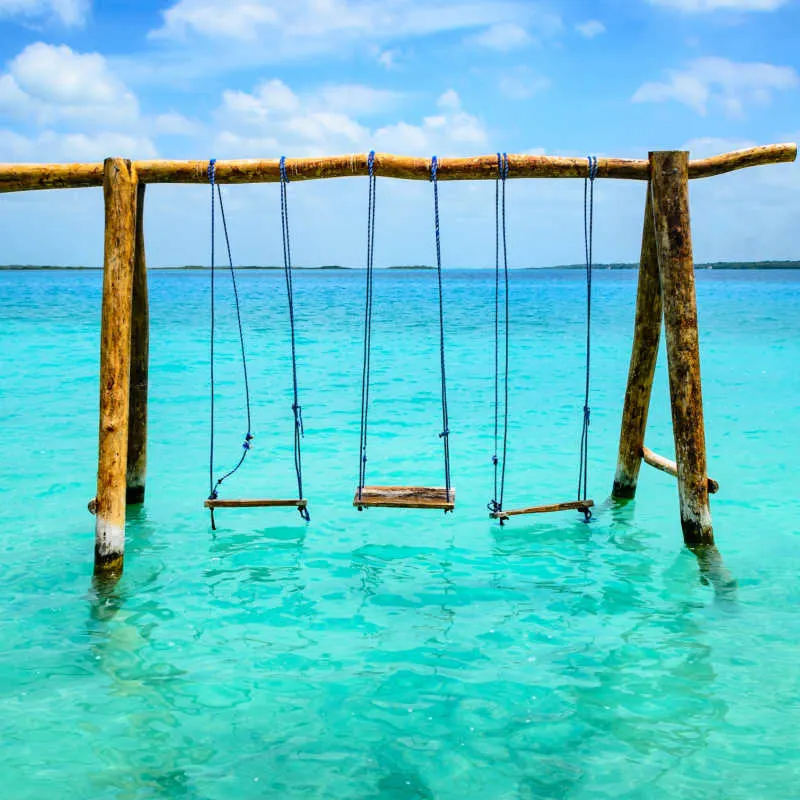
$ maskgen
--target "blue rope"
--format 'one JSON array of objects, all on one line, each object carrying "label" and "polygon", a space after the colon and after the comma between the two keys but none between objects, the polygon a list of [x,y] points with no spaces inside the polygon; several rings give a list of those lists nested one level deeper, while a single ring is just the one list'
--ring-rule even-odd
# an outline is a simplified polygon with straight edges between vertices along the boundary
[{"label": "blue rope", "polygon": [[368,196],[366,287],[366,294],[364,328],[364,340],[362,374],[361,415],[359,466],[358,497],[361,500],[366,478],[367,448],[367,435],[370,379],[373,291],[374,243],[375,227],[376,179],[374,172],[375,151],[370,151],[368,159],[369,191]]},{"label": "blue rope", "polygon": [[[496,225],[495,248],[495,323],[494,396],[494,452],[492,459],[494,470],[494,495],[488,506],[489,510],[494,513],[502,511],[503,504],[508,436],[508,395],[509,343],[509,282],[507,248],[506,202],[506,180],[508,176],[508,155],[497,153],[497,173],[495,189],[495,218]],[[502,248],[504,311],[503,330],[504,328],[503,407],[502,456],[498,456],[500,437],[499,415],[500,409],[500,302],[501,244]]]},{"label": "blue rope", "polygon": [[[252,445],[251,407],[247,364],[239,295],[223,201],[221,186],[216,183],[216,159],[211,159],[209,163],[208,174],[211,191],[211,343],[210,347],[211,397],[211,426],[209,466],[209,476],[210,484],[209,499],[217,499],[219,486],[241,467]],[[234,467],[215,481],[213,477],[214,458],[215,398],[214,346],[215,308],[215,241],[216,237],[215,212],[215,188],[219,203],[229,269],[233,289],[241,354],[246,406],[247,430],[242,447],[242,454]],[[213,510],[212,511],[212,527],[214,527]]]},{"label": "blue rope", "polygon": [[[287,294],[290,325],[293,390],[292,410],[294,417],[294,459],[299,498],[303,499],[302,463],[301,454],[301,440],[304,435],[302,415],[302,409],[299,403],[299,395],[297,371],[296,340],[293,287],[293,278],[288,211],[287,185],[289,181],[286,170],[285,157],[280,158],[280,191],[284,270]],[[301,507],[297,509],[305,521],[310,521],[310,513],[306,507]]]},{"label": "blue rope", "polygon": [[[214,467],[215,393],[215,300],[215,194],[214,190],[216,159],[210,159],[207,172],[210,186],[211,214],[210,272],[211,278],[210,307],[210,434],[209,459],[209,499],[214,499]],[[210,509],[212,529],[216,529],[213,509]]]},{"label": "blue rope", "polygon": [[[584,233],[587,295],[586,326],[585,390],[583,412],[583,419],[580,446],[580,458],[578,482],[578,500],[586,500],[588,496],[588,445],[590,418],[590,408],[589,403],[590,393],[591,355],[591,321],[593,246],[594,190],[594,182],[597,176],[598,166],[596,157],[588,156],[588,176],[584,182]],[[591,517],[591,511],[587,508],[582,511],[587,522]]]},{"label": "blue rope", "polygon": [[443,423],[442,430],[439,436],[443,442],[446,495],[447,500],[450,500],[451,481],[450,462],[450,450],[449,439],[450,435],[446,383],[445,354],[444,325],[444,311],[441,258],[440,225],[438,183],[438,158],[434,155],[431,160],[431,166],[430,179],[433,185],[434,195],[434,215],[437,270],[439,301],[440,352],[441,380],[442,418]]}]

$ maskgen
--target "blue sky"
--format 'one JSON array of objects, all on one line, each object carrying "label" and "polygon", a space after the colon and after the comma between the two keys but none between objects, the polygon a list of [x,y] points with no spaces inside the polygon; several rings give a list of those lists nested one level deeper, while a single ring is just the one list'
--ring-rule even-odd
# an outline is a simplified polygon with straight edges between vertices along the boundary
[{"label": "blue sky", "polygon": [[[87,161],[115,155],[137,158],[271,157],[381,151],[427,156],[507,152],[644,157],[649,149],[688,148],[698,157],[744,146],[800,139],[800,0],[381,0],[152,0],[101,2],[86,0],[0,0],[0,161]],[[692,206],[696,260],[800,258],[800,167],[793,165],[761,168],[692,184]],[[99,189],[2,195],[2,263],[99,265],[102,261],[102,197]],[[532,266],[579,262],[582,254],[582,187],[579,181],[517,181],[509,186],[511,265]],[[366,180],[348,179],[290,186],[296,264],[364,264]],[[149,264],[156,266],[208,262],[208,192],[205,187],[149,187],[146,220]],[[376,260],[379,265],[432,263],[431,186],[383,180],[379,183]],[[493,188],[490,182],[442,186],[443,255],[447,266],[491,266],[493,259]],[[226,195],[237,262],[274,265],[280,258],[278,188],[267,186],[229,188]],[[637,259],[644,199],[644,185],[599,182],[595,254],[599,262]]]}]

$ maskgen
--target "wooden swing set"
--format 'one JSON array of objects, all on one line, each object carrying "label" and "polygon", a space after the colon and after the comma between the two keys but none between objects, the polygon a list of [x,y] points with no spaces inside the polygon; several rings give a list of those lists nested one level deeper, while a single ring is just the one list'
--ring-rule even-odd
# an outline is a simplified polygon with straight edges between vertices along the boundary
[{"label": "wooden swing set", "polygon": [[[798,152],[795,143],[756,147],[691,162],[685,151],[657,151],[644,160],[508,155],[501,164],[502,181],[523,178],[623,179],[647,182],[647,188],[633,342],[612,497],[620,499],[634,498],[642,461],[677,478],[681,525],[687,546],[714,545],[708,495],[720,488],[707,474],[696,301],[689,210],[689,182],[748,167],[794,161]],[[134,161],[112,157],[99,164],[0,164],[0,193],[59,188],[104,187],[105,231],[100,364],[100,404],[97,494],[89,506],[95,514],[95,574],[106,578],[121,574],[124,556],[126,505],[144,502],[146,470],[149,319],[143,216],[146,184],[209,183],[209,161]],[[322,158],[217,161],[214,165],[214,185],[280,182],[284,193],[287,182],[369,175],[371,193],[365,350],[371,325],[371,282],[374,223],[374,186],[376,177],[433,181],[438,208],[437,180],[498,180],[498,156],[439,159],[432,177],[432,160],[381,154],[365,154]],[[456,494],[449,481],[448,435],[442,339],[443,437],[447,486],[443,488],[366,486],[362,471],[353,504],[361,508],[371,506],[453,509]],[[663,319],[665,331],[675,451],[674,462],[650,451],[643,443]],[[212,485],[206,506],[212,508],[291,506],[307,510],[299,473],[299,443],[295,451],[300,497],[288,500],[218,498]],[[576,501],[508,510],[495,497],[491,515],[501,521],[520,514],[577,509],[587,513],[594,503],[583,492]],[[365,461],[369,360],[366,356],[362,403],[362,466]],[[291,303],[291,258],[287,232],[284,243],[288,295]],[[302,434],[295,367],[295,434]],[[441,265],[437,228],[437,262],[441,303]]]}]

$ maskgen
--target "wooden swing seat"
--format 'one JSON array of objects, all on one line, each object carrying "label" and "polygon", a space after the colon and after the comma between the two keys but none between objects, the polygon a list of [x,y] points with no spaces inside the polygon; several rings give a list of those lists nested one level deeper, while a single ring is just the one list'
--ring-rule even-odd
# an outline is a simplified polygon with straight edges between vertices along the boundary
[{"label": "wooden swing seat", "polygon": [[594,501],[588,498],[587,500],[573,501],[555,504],[543,505],[519,509],[498,511],[489,513],[492,519],[506,520],[513,516],[555,512],[571,510],[577,510],[583,512],[587,511],[594,506]]},{"label": "wooden swing seat", "polygon": [[356,490],[353,505],[360,509],[374,507],[401,508],[433,509],[452,511],[455,506],[455,489],[451,488],[448,493],[447,488],[393,486],[363,486],[360,492]]},{"label": "wooden swing seat", "polygon": [[225,508],[249,508],[272,507],[296,507],[300,509],[306,509],[308,502],[306,499],[226,499],[219,498],[205,500],[204,505],[208,509]]}]

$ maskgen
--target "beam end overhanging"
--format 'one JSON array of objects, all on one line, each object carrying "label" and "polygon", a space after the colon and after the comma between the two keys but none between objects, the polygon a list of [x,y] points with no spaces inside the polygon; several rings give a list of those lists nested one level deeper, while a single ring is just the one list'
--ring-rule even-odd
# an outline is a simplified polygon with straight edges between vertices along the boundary
[{"label": "beam end overhanging", "polygon": [[[99,187],[103,181],[103,163],[89,164],[0,164],[0,193],[43,189]],[[797,144],[785,143],[749,148],[689,162],[689,175],[692,179],[710,177],[753,166],[793,162],[797,156]],[[316,158],[286,159],[286,169],[291,182],[368,175],[368,153]],[[513,154],[508,156],[509,178],[588,178],[587,158]],[[145,160],[132,162],[140,183],[171,183],[202,184],[208,181],[208,161]],[[276,159],[216,161],[216,182],[226,184],[268,183],[280,181],[280,161]],[[443,158],[438,161],[437,180],[494,180],[497,175],[497,155],[487,155],[468,158]],[[377,176],[409,180],[430,180],[430,159],[378,153],[375,157],[375,172]],[[597,178],[648,181],[650,173],[649,160],[597,158]]]}]

